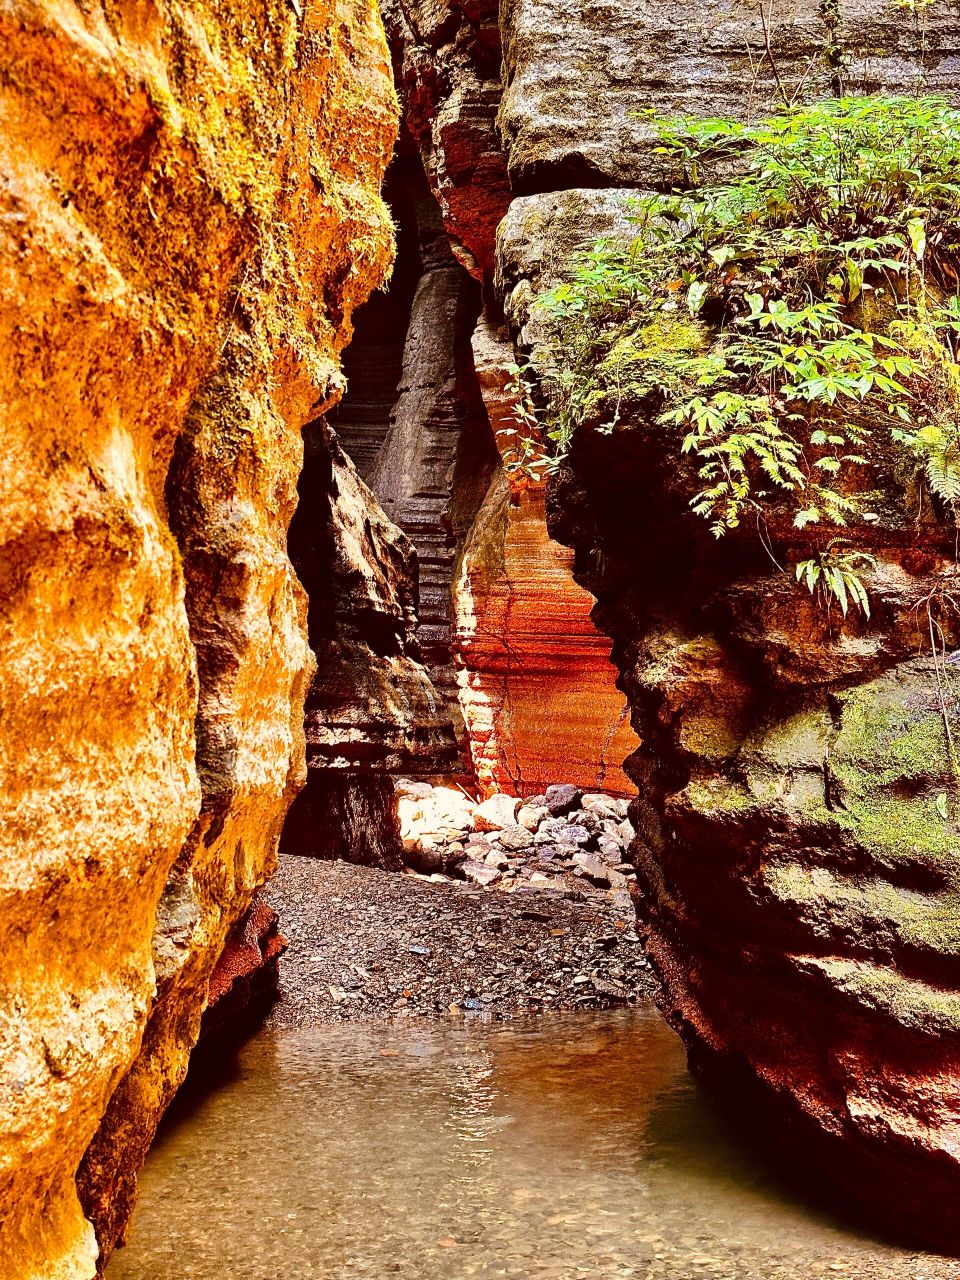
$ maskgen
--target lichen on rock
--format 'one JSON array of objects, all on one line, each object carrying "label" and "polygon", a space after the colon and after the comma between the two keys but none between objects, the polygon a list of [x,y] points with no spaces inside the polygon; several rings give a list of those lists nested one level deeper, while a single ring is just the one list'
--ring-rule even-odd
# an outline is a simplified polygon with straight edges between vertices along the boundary
[{"label": "lichen on rock", "polygon": [[[566,459],[547,496],[551,533],[574,549],[576,578],[593,593],[642,742],[625,766],[636,784],[634,852],[648,949],[662,984],[661,1003],[700,1073],[762,1114],[783,1140],[836,1186],[843,1200],[928,1243],[957,1244],[957,1139],[956,908],[956,689],[949,655],[959,642],[954,529],[927,505],[917,519],[915,491],[890,450],[878,449],[870,476],[860,478],[865,516],[841,534],[869,554],[870,617],[827,608],[778,568],[818,554],[816,531],[794,527],[771,502],[763,539],[740,527],[717,542],[690,508],[700,485],[674,425],[657,420],[673,352],[696,342],[693,321],[661,348],[641,323],[608,327]],[[628,213],[637,191],[673,180],[651,148],[655,119],[677,115],[744,118],[774,101],[770,64],[743,75],[761,16],[755,6],[648,5],[611,24],[602,5],[564,7],[547,0],[515,0],[503,10],[507,84],[500,117],[511,175],[520,190],[498,232],[497,284],[514,343],[535,374],[550,364],[569,372],[569,354],[530,304],[573,269],[577,253],[604,238],[633,237]],[[789,93],[808,70],[806,94],[909,91],[919,82],[954,93],[955,15],[933,5],[929,25],[894,21],[895,7],[877,0],[777,6],[771,55]]]}]

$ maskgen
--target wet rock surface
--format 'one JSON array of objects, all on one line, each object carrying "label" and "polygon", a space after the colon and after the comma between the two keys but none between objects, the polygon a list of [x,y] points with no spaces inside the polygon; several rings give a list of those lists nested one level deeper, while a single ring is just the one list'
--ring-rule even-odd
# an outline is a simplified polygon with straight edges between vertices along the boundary
[{"label": "wet rock surface", "polygon": [[604,1008],[636,1003],[651,996],[653,984],[628,905],[578,888],[576,896],[528,886],[509,892],[464,881],[432,881],[413,874],[397,875],[370,868],[281,855],[279,870],[268,891],[268,901],[279,913],[290,945],[281,968],[281,999],[267,1019],[271,1027],[304,1026],[319,1022],[388,1016],[486,1014],[505,1016],[550,1009]]},{"label": "wet rock surface", "polygon": [[[833,1183],[834,1195],[896,1220],[909,1237],[954,1246],[960,1237],[957,1094],[960,1077],[960,1023],[956,972],[960,826],[948,805],[957,697],[951,678],[929,657],[934,624],[947,654],[960,643],[956,604],[955,529],[917,511],[889,458],[871,471],[869,512],[843,533],[876,560],[868,584],[872,617],[828,618],[740,532],[718,547],[689,511],[696,478],[682,473],[680,441],[670,443],[638,386],[592,407],[548,496],[548,529],[575,551],[575,576],[599,601],[592,617],[609,636],[641,744],[625,766],[639,793],[631,812],[638,832],[629,854],[637,869],[644,937],[662,985],[661,1005],[689,1048],[693,1065],[727,1097],[732,1096]],[[501,12],[506,76],[499,121],[516,198],[499,227],[495,287],[520,363],[564,360],[529,304],[542,287],[563,277],[577,252],[602,237],[634,234],[626,216],[634,189],[658,187],[671,177],[650,145],[650,120],[674,115],[748,117],[774,103],[772,64],[791,87],[803,78],[810,94],[956,92],[956,15],[939,6],[931,26],[897,21],[885,0],[679,6],[667,0],[629,7],[612,22],[604,4],[508,0]],[[765,532],[780,562],[795,564],[825,544],[773,519]],[[759,34],[770,55],[747,70]]]}]

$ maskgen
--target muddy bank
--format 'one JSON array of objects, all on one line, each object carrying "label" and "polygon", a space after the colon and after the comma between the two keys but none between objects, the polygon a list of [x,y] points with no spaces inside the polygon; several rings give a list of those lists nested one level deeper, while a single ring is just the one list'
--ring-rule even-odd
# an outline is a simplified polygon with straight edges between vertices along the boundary
[{"label": "muddy bank", "polygon": [[489,1014],[505,1016],[544,1009],[601,1008],[633,1004],[652,995],[653,982],[635,930],[632,911],[595,895],[577,900],[546,890],[501,891],[453,881],[441,883],[347,864],[281,855],[279,871],[269,887],[268,900],[279,913],[290,947],[281,965],[281,998],[268,1016],[273,1027],[386,1016]]}]

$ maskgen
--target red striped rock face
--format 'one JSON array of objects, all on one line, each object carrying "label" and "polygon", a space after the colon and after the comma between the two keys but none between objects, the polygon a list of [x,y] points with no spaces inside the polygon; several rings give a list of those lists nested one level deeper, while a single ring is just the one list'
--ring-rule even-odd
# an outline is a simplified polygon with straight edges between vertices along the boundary
[{"label": "red striped rock face", "polygon": [[[542,492],[534,486],[511,493],[502,473],[494,476],[476,521],[466,534],[459,525],[456,494],[447,523],[455,535],[458,558],[453,584],[453,651],[472,767],[482,788],[532,794],[558,779],[624,793],[630,788],[621,763],[637,744],[609,657],[609,644],[590,621],[591,598],[571,580],[571,556],[547,535]],[[384,0],[384,11],[407,128],[418,145],[455,255],[489,286],[497,268],[496,233],[512,199],[497,120],[502,88],[499,7],[494,0],[446,0],[402,5]],[[476,372],[494,436],[502,450],[508,444],[499,433],[513,409],[504,388],[515,351],[483,317],[473,337]]]},{"label": "red striped rock face", "polygon": [[511,488],[504,478],[489,493],[464,552],[455,588],[456,642],[460,660],[461,699],[479,783],[484,791],[502,790],[521,795],[534,795],[559,779],[585,788],[626,795],[632,788],[621,766],[638,742],[630,727],[626,698],[614,686],[607,639],[598,632],[590,617],[594,599],[572,580],[572,554],[547,535],[542,486]]}]

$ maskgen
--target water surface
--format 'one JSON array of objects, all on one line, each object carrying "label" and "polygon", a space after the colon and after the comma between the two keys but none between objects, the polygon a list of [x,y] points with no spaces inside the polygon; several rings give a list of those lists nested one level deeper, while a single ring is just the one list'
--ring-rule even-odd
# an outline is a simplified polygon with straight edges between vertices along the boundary
[{"label": "water surface", "polygon": [[960,1265],[887,1247],[855,1233],[777,1188],[764,1167],[742,1153],[686,1071],[682,1048],[651,1008],[603,1014],[559,1015],[521,1024],[401,1022],[261,1032],[240,1051],[234,1074],[167,1124],[147,1162],[128,1246],[109,1264],[107,1280],[466,1280],[575,1280],[579,1277],[768,1280],[833,1277],[929,1280],[960,1276]]}]

